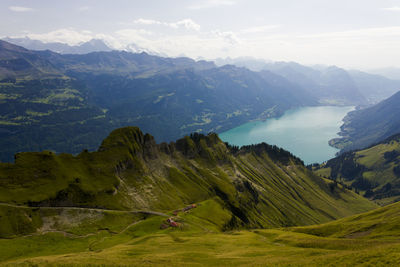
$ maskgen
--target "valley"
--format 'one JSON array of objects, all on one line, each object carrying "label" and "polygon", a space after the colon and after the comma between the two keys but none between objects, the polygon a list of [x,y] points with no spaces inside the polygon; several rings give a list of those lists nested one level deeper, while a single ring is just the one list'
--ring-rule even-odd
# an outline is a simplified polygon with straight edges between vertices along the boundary
[{"label": "valley", "polygon": [[[211,132],[222,133],[249,122],[282,117],[287,111],[300,108],[327,107],[332,104],[338,107],[372,104],[400,88],[398,82],[381,76],[329,67],[323,70],[310,68],[296,63],[285,63],[265,64],[252,70],[241,66],[250,66],[249,62],[231,62],[237,65],[227,65],[217,66],[214,62],[201,60],[197,61],[185,57],[167,58],[141,53],[130,53],[122,51],[102,51],[85,54],[59,54],[49,50],[41,51],[30,50],[0,40],[0,162],[12,162],[15,152],[51,150],[56,153],[63,152],[77,154],[85,150],[94,151],[109,132],[116,128],[135,125],[153,134],[158,142],[169,142],[194,132],[205,134]],[[327,146],[322,138],[319,148],[310,151],[327,151],[326,155],[315,156],[307,155],[306,163],[320,162],[333,156],[335,149]],[[295,147],[267,138],[250,142],[271,141],[292,151],[300,156],[305,157]],[[348,140],[330,142],[340,150]],[[333,132],[328,138],[336,137]],[[349,134],[341,133],[345,138]],[[379,96],[376,91],[383,92]]]},{"label": "valley", "polygon": [[[172,11],[165,1],[148,9],[139,1],[126,10],[129,17],[123,22],[124,11],[102,13],[113,9],[117,2],[105,8],[106,1],[95,1],[104,11],[93,12],[98,6],[77,6],[73,3],[51,3],[65,7],[56,19],[47,17],[46,24],[57,24],[69,13],[80,14],[61,29],[43,34],[32,34],[24,28],[29,17],[35,18],[32,24],[44,17],[41,0],[30,3],[33,7],[1,5],[2,32],[14,27],[23,16],[21,35],[0,36],[0,266],[398,266],[400,260],[400,80],[396,80],[398,68],[375,68],[375,74],[363,71],[370,57],[379,62],[376,51],[391,50],[384,46],[360,56],[366,42],[362,39],[375,34],[380,41],[388,31],[395,37],[396,27],[319,34],[320,29],[297,35],[293,44],[288,39],[293,33],[283,35],[290,19],[279,16],[265,16],[274,6],[262,7],[263,13],[246,20],[249,25],[255,21],[274,24],[248,28],[240,20],[223,25],[219,22],[231,19],[220,15],[230,12],[218,12],[218,30],[208,20],[218,8],[230,9],[243,4],[238,1],[198,1],[196,6],[181,7],[182,3],[176,4]],[[167,22],[164,17],[205,12],[208,22],[200,25],[190,18]],[[338,59],[359,56],[359,70],[349,61],[344,69],[335,65],[336,58],[322,65],[313,60],[325,60],[333,55]],[[289,17],[302,14],[295,24],[301,24],[318,16],[314,2],[307,20],[299,6]],[[274,55],[282,49],[281,59],[271,60],[242,56],[263,51],[270,56]],[[346,39],[347,43],[358,42],[356,52],[330,48]],[[76,31],[86,20],[113,34],[94,33],[89,28]],[[246,4],[238,14],[241,18],[252,5]],[[380,8],[381,12],[398,11],[398,7]],[[323,54],[312,42],[329,49]],[[229,29],[237,23],[243,24],[233,32]],[[213,52],[203,58],[203,48]],[[322,14],[335,14],[335,7]],[[311,51],[310,59],[301,58]],[[156,21],[158,8],[163,11]],[[136,17],[146,13],[148,18]],[[272,44],[279,38],[277,48]],[[313,26],[323,21],[320,17]],[[262,39],[251,39],[262,34]]]},{"label": "valley", "polygon": [[197,61],[187,58],[164,58],[143,53],[137,54],[122,51],[98,52],[83,55],[59,54],[49,51],[32,51],[0,40],[0,161],[11,162],[16,152],[50,150],[57,152],[79,153],[85,149],[92,151],[96,149],[109,132],[116,128],[135,125],[154,135],[159,142],[175,140],[193,132],[220,132],[254,119],[280,116],[287,110],[296,107],[317,105],[316,99],[300,87],[273,73],[265,71],[259,73],[230,65],[217,68],[213,62]]}]

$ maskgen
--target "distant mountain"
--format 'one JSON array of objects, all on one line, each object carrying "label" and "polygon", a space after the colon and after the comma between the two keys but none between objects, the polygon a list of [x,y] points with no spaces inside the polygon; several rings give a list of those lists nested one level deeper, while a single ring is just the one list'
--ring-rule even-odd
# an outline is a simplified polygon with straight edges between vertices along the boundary
[{"label": "distant mountain", "polygon": [[333,139],[330,143],[343,151],[345,151],[364,148],[372,144],[377,143],[395,134],[400,133],[400,91],[389,98],[371,107],[350,112],[345,119],[345,123],[341,126],[341,130],[340,134],[342,138]]},{"label": "distant mountain", "polygon": [[45,149],[61,152],[78,153],[85,149],[94,150],[111,129],[135,124],[147,131],[152,131],[158,141],[170,141],[192,132],[222,131],[239,125],[253,119],[280,116],[288,109],[301,106],[317,105],[317,101],[305,90],[282,77],[268,71],[256,72],[230,65],[218,68],[211,62],[194,60],[187,58],[164,58],[143,53],[137,54],[122,51],[96,52],[82,55],[72,54],[63,55],[50,51],[31,51],[0,40],[0,160],[9,162],[17,151],[39,151]]},{"label": "distant mountain", "polygon": [[373,199],[382,204],[400,201],[400,134],[397,134],[366,149],[348,152],[342,154],[319,167],[315,172],[335,180],[341,180],[362,192],[367,197]]},{"label": "distant mountain", "polygon": [[302,87],[310,93],[317,97],[322,104],[345,105],[357,105],[374,104],[390,96],[400,90],[400,81],[388,79],[382,76],[367,73],[359,71],[349,71],[333,66],[328,66],[318,65],[310,67],[293,62],[273,62],[257,59],[244,57],[242,58],[236,58],[216,59],[215,63],[219,66],[226,64],[233,64],[237,66],[245,67],[254,71],[268,70],[274,73],[284,77],[290,81]]},{"label": "distant mountain", "polygon": [[400,80],[400,68],[392,67],[388,67],[386,68],[372,69],[367,71],[370,73],[381,75],[386,77],[390,79],[396,80]]},{"label": "distant mountain", "polygon": [[234,65],[240,67],[245,67],[249,69],[250,70],[258,72],[259,71],[265,70],[265,66],[272,62],[267,60],[254,58],[252,57],[244,57],[232,58],[229,57],[225,58],[218,58],[212,61],[218,66],[229,65]]},{"label": "distant mountain", "polygon": [[389,79],[383,76],[359,71],[352,71],[348,71],[348,72],[353,80],[360,91],[367,99],[368,103],[375,104],[391,96],[396,92],[400,91],[400,80],[395,80]]},{"label": "distant mountain", "polygon": [[60,76],[61,74],[48,60],[44,58],[38,53],[24,48],[19,46],[16,46],[10,43],[0,40],[0,79],[11,79],[15,80],[15,78],[20,77],[40,78],[44,75],[51,76],[58,75]]},{"label": "distant mountain", "polygon": [[264,68],[284,77],[294,83],[298,84],[318,98],[320,103],[338,105],[355,105],[366,104],[366,98],[362,94],[349,74],[343,69],[333,66],[319,70],[292,62],[287,63],[285,62],[278,62],[274,63],[268,64]]},{"label": "distant mountain", "polygon": [[11,38],[7,37],[2,39],[3,40],[16,45],[21,46],[27,49],[34,50],[51,50],[51,51],[63,54],[85,54],[93,52],[105,51],[109,51],[113,50],[109,46],[105,44],[103,40],[97,39],[93,39],[87,42],[81,43],[83,44],[73,46],[63,43],[58,42],[54,42],[46,43],[39,40],[33,40],[28,37],[22,38]]}]

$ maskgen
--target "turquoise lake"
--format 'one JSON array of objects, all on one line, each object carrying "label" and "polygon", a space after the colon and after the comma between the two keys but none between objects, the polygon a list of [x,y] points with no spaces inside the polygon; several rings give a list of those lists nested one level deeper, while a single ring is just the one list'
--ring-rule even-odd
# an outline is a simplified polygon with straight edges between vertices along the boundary
[{"label": "turquoise lake", "polygon": [[265,121],[253,121],[219,134],[222,140],[231,144],[240,146],[245,145],[255,144],[263,142],[281,147],[289,151],[293,154],[299,157],[307,164],[318,162],[321,163],[334,157],[338,149],[329,146],[328,141],[333,138],[338,137],[337,133],[339,132],[344,118],[348,112],[355,108],[351,106],[342,107],[330,106],[321,106],[319,107],[304,107],[287,111],[282,117],[269,119]]}]

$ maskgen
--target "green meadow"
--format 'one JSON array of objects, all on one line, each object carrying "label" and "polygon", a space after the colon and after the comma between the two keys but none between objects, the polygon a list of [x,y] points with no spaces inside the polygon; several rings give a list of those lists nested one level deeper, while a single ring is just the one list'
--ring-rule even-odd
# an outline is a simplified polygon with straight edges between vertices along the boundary
[{"label": "green meadow", "polygon": [[[394,266],[400,262],[400,204],[394,204],[368,212],[323,224],[303,227],[264,229],[251,229],[221,232],[221,228],[224,222],[229,216],[217,201],[209,200],[198,204],[197,208],[179,214],[174,218],[181,223],[179,228],[159,229],[167,217],[162,216],[106,211],[74,211],[63,209],[50,211],[43,209],[53,220],[53,225],[48,225],[48,229],[32,235],[13,237],[0,240],[0,263],[7,266],[95,266],[114,265],[159,266],[270,266]],[[75,214],[76,222],[68,221],[70,211]]]}]

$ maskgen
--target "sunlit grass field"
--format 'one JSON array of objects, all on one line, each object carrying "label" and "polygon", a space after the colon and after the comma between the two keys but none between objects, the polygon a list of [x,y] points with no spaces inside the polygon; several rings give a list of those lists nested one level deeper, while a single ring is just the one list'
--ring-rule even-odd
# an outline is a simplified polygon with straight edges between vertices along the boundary
[{"label": "sunlit grass field", "polygon": [[246,229],[221,233],[220,228],[226,215],[222,207],[212,200],[208,200],[195,209],[180,213],[174,218],[182,224],[179,228],[160,229],[160,225],[166,220],[166,216],[135,216],[122,212],[107,212],[100,216],[93,214],[85,217],[77,224],[72,224],[69,230],[65,221],[62,225],[63,215],[58,216],[60,231],[43,233],[0,240],[0,260],[3,265],[42,266],[50,265],[79,266],[108,265],[164,266],[250,266],[351,266],[396,266],[400,261],[400,204],[394,204],[365,213],[320,225],[301,227],[270,229]]}]

